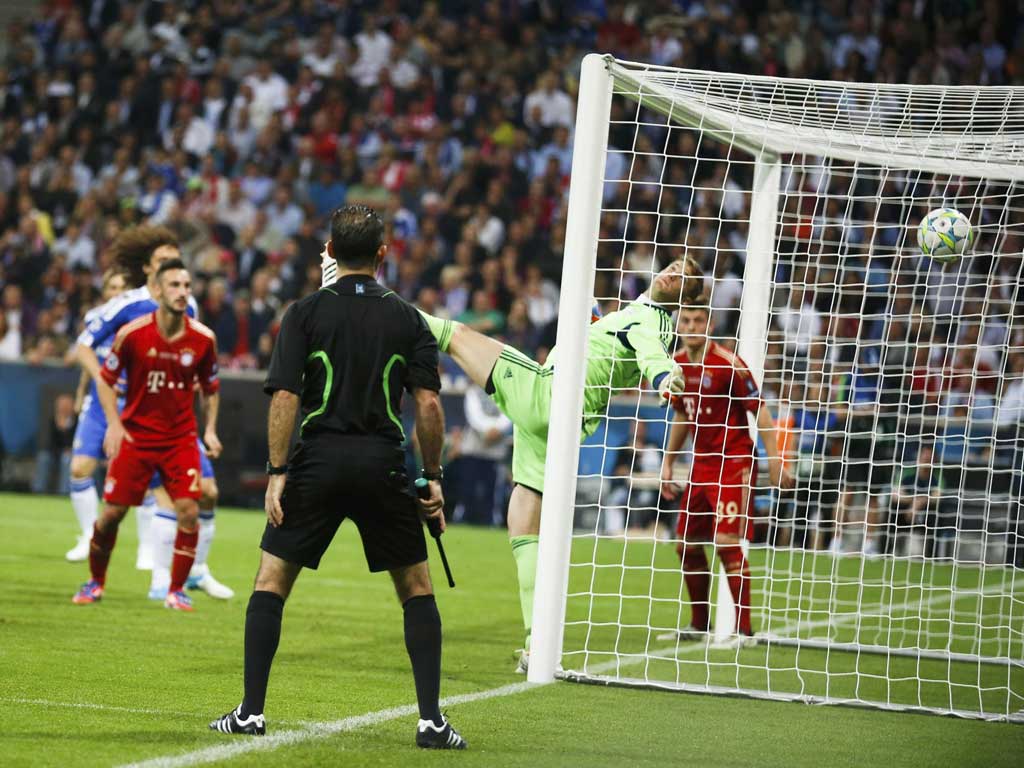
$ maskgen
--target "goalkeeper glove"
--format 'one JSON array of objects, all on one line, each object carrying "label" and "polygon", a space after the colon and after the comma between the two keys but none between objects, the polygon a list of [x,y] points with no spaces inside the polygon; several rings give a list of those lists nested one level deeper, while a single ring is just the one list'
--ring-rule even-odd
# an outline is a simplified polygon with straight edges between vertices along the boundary
[{"label": "goalkeeper glove", "polygon": [[321,259],[322,281],[321,287],[325,287],[332,284],[336,281],[338,272],[337,261],[329,255],[326,241],[321,252]]},{"label": "goalkeeper glove", "polygon": [[677,364],[672,370],[662,375],[657,384],[658,393],[662,400],[667,402],[671,402],[672,398],[684,394],[685,390],[685,379],[681,368]]}]

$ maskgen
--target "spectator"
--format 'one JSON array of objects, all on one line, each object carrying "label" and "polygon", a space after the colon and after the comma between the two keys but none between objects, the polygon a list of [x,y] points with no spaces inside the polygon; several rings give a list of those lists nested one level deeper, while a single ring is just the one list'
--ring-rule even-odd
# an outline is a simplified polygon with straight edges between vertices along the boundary
[{"label": "spectator", "polygon": [[456,460],[457,496],[454,507],[453,521],[489,525],[501,525],[505,505],[504,483],[500,481],[503,474],[503,462],[509,453],[512,424],[482,389],[473,385],[468,388],[465,395],[465,411],[466,425],[461,434],[460,451]]},{"label": "spectator", "polygon": [[17,328],[11,326],[6,312],[0,312],[0,361],[11,361],[18,360],[21,356],[22,352],[21,335]]},{"label": "spectator", "polygon": [[612,535],[620,535],[628,531],[645,534],[658,538],[667,532],[658,530],[657,524],[660,494],[658,481],[651,482],[652,478],[659,478],[662,466],[661,451],[647,440],[647,422],[642,419],[631,420],[630,434],[624,446],[617,451],[612,477],[608,482],[608,494],[603,532]]},{"label": "spectator", "polygon": [[489,335],[496,335],[501,333],[505,324],[505,319],[501,312],[494,308],[490,298],[485,290],[473,290],[470,307],[454,318],[474,330]]},{"label": "spectator", "polygon": [[574,116],[574,108],[572,100],[566,93],[558,88],[557,74],[549,71],[542,74],[538,80],[536,89],[528,94],[524,102],[523,122],[530,128],[550,128],[556,125],[571,129]]},{"label": "spectator", "polygon": [[304,220],[304,214],[301,207],[292,200],[286,186],[276,186],[273,191],[272,199],[266,209],[270,226],[286,238],[294,237],[298,232]]},{"label": "spectator", "polygon": [[798,282],[791,285],[789,292],[789,301],[786,308],[776,314],[776,321],[784,335],[785,350],[789,360],[786,364],[787,369],[803,370],[812,356],[812,346],[819,341],[823,330],[823,322],[821,314],[814,306],[810,296],[804,284]]},{"label": "spectator", "polygon": [[390,58],[393,42],[390,36],[379,26],[377,16],[368,12],[364,17],[364,25],[362,31],[355,36],[355,42],[357,50],[357,57],[352,69],[353,77],[361,88],[371,88],[377,85],[381,70],[385,67]]},{"label": "spectator", "polygon": [[[70,492],[70,468],[72,444],[77,423],[73,396],[66,394],[59,394],[54,401],[54,410],[48,428],[42,436],[42,444],[36,456],[35,474],[32,484],[32,492],[36,494],[54,493],[65,496]],[[56,484],[53,476],[56,470]]]},{"label": "spectator", "polygon": [[938,538],[946,538],[947,532],[936,531],[942,492],[942,470],[933,463],[933,450],[931,444],[923,443],[919,447],[915,462],[902,470],[898,486],[892,489],[889,513],[889,519],[883,549],[886,554],[907,555],[911,557],[932,557],[936,555]]}]

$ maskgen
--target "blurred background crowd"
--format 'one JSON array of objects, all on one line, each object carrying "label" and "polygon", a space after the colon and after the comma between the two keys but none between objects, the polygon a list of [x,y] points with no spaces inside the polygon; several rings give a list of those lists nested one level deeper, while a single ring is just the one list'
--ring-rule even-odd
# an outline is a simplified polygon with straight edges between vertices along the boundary
[{"label": "blurred background crowd", "polygon": [[[580,60],[591,50],[658,65],[854,82],[991,85],[1024,85],[1024,37],[1020,4],[995,0],[626,0],[436,0],[431,2],[334,0],[49,0],[33,15],[7,23],[0,46],[0,360],[59,360],[73,343],[85,312],[97,303],[110,242],[121,228],[142,222],[167,225],[179,233],[203,319],[218,335],[223,370],[265,368],[287,303],[320,287],[319,254],[330,212],[342,203],[366,203],[385,213],[391,246],[381,279],[431,313],[453,317],[541,359],[553,345]],[[959,383],[976,392],[972,376],[942,380],[943,372],[985,364],[1000,373],[1010,357],[991,340],[970,339],[972,323],[916,326],[946,344],[954,337],[975,350],[955,360],[922,355],[912,327],[928,302],[954,302],[980,317],[995,311],[1010,329],[1022,242],[1012,229],[988,250],[1017,255],[966,267],[951,280],[919,266],[900,270],[899,234],[911,209],[929,194],[919,179],[868,178],[867,186],[836,169],[822,188],[820,171],[792,162],[781,239],[793,247],[779,259],[767,390],[800,404],[782,371],[810,368],[807,387],[838,387],[828,360],[844,363],[852,376],[860,350],[894,342],[915,375],[888,388],[918,387],[922,401]],[[635,154],[609,154],[604,217],[596,292],[606,311],[646,288],[645,273],[686,245],[713,278],[718,333],[734,336],[745,254],[749,167],[727,163],[728,151],[689,132],[641,128],[624,103],[615,102],[611,144]],[[480,417],[484,454],[506,440],[509,428],[493,412]],[[1003,276],[1001,304],[988,301],[988,287],[963,292],[963,280],[980,273]],[[874,196],[873,208],[845,206],[852,193]],[[672,184],[669,194],[643,188],[644,178]],[[991,211],[1010,195],[1005,189],[983,198]],[[906,283],[906,289],[893,307],[888,286]],[[659,227],[658,215],[672,208],[673,226]],[[855,306],[867,289],[878,301]],[[860,248],[860,260],[838,261]]]}]

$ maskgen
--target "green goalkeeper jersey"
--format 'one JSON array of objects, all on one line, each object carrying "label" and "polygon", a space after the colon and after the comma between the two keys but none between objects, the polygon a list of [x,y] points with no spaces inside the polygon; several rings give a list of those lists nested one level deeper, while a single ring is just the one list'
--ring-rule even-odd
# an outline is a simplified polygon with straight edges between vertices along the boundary
[{"label": "green goalkeeper jersey", "polygon": [[[652,382],[661,374],[670,372],[675,364],[671,356],[674,332],[671,314],[644,295],[622,309],[608,314],[590,326],[587,344],[587,364],[584,395],[583,430],[584,436],[592,434],[605,414],[610,397],[617,390],[636,388],[644,377]],[[557,354],[557,346],[549,355],[545,367],[553,367]]]}]

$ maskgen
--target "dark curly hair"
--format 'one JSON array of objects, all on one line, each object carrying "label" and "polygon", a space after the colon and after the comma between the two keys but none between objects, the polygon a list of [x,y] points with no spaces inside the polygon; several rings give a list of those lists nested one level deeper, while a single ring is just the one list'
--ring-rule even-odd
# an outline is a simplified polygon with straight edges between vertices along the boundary
[{"label": "dark curly hair", "polygon": [[147,274],[144,268],[149,265],[153,252],[161,246],[179,247],[179,241],[175,234],[166,227],[154,226],[139,226],[126,229],[117,236],[111,245],[113,265],[126,275],[130,285],[137,287],[147,283]]}]

